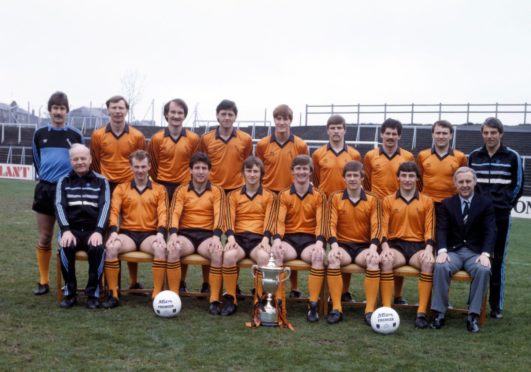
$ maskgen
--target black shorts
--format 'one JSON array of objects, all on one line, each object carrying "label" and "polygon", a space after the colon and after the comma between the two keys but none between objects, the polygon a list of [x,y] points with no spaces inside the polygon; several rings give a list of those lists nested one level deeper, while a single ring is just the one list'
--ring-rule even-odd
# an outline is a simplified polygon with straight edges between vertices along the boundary
[{"label": "black shorts", "polygon": [[178,235],[181,235],[187,238],[191,242],[194,247],[194,248],[197,252],[199,245],[209,238],[213,237],[213,231],[209,230],[199,229],[183,229],[178,231]]},{"label": "black shorts", "polygon": [[355,260],[358,255],[364,250],[369,248],[370,244],[371,243],[364,243],[348,242],[350,243],[344,242],[338,242],[338,245],[346,251],[350,256],[352,260],[352,263],[355,263]]},{"label": "black shorts", "polygon": [[294,233],[292,234],[285,234],[283,241],[289,244],[296,250],[297,254],[297,258],[300,259],[302,251],[307,247],[313,244],[317,241],[315,236],[311,234],[299,233]]},{"label": "black shorts", "polygon": [[242,232],[244,233],[235,234],[234,236],[237,243],[245,252],[245,257],[250,259],[250,254],[253,249],[262,241],[263,237],[262,235],[248,232]]},{"label": "black shorts", "polygon": [[170,203],[171,203],[173,196],[174,193],[177,187],[181,186],[180,185],[179,183],[176,183],[164,181],[157,181],[157,182],[165,187],[168,197]]},{"label": "black shorts", "polygon": [[395,240],[390,240],[388,243],[390,247],[395,249],[402,253],[406,260],[406,264],[408,264],[412,256],[421,250],[425,248],[426,244],[423,242],[413,242],[397,239]]},{"label": "black shorts", "polygon": [[156,235],[158,231],[145,232],[137,231],[121,230],[120,229],[119,234],[123,234],[127,236],[133,240],[136,246],[137,250],[141,248],[140,247],[144,240],[151,236]]},{"label": "black shorts", "polygon": [[55,216],[55,204],[56,184],[41,180],[36,186],[34,193],[34,198],[32,208],[35,212],[43,214],[50,216]]}]

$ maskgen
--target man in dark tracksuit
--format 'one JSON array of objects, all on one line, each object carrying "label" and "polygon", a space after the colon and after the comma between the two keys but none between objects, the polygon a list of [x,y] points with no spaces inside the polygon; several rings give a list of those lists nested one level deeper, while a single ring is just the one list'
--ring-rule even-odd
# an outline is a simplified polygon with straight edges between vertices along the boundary
[{"label": "man in dark tracksuit", "polygon": [[522,160],[519,154],[510,148],[503,145],[501,141],[503,134],[503,125],[498,118],[487,118],[481,128],[484,146],[471,152],[469,156],[469,166],[477,172],[477,190],[481,195],[490,196],[494,205],[497,229],[497,238],[492,259],[492,272],[490,286],[489,302],[491,309],[491,317],[500,320],[503,316],[505,273],[505,257],[507,252],[506,248],[508,243],[511,219],[510,215],[512,209],[523,192],[524,177]]},{"label": "man in dark tracksuit", "polygon": [[73,170],[59,180],[57,187],[55,206],[58,223],[61,231],[60,244],[60,256],[62,273],[65,281],[64,296],[60,306],[64,308],[69,308],[75,305],[77,284],[75,272],[75,255],[78,250],[83,250],[87,252],[89,260],[89,273],[86,291],[88,299],[86,304],[87,308],[94,309],[99,308],[100,284],[104,266],[104,253],[103,236],[108,220],[110,205],[110,189],[107,180],[96,172],[90,170],[91,159],[90,151],[85,145],[75,144],[70,149],[70,159]]}]

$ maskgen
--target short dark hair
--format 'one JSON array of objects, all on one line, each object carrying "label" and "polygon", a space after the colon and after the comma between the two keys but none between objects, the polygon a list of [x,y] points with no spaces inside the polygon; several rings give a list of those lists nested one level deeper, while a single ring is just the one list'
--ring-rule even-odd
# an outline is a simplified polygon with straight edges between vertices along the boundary
[{"label": "short dark hair", "polygon": [[361,162],[356,160],[351,160],[353,161],[348,161],[345,165],[343,169],[343,177],[345,177],[347,172],[359,172],[361,176],[361,177],[365,177],[365,174],[363,165]]},{"label": "short dark hair", "polygon": [[402,129],[402,123],[396,119],[388,118],[383,122],[381,126],[380,133],[384,133],[386,129],[396,129],[399,136],[401,135]]},{"label": "short dark hair", "polygon": [[122,96],[118,95],[114,95],[116,96],[113,96],[106,101],[106,105],[107,109],[108,109],[111,103],[116,103],[122,101],[124,101],[125,105],[127,110],[129,110],[129,104],[127,100]]},{"label": "short dark hair", "polygon": [[436,126],[439,126],[450,130],[450,133],[453,134],[454,130],[452,125],[449,121],[445,120],[439,120],[435,122],[434,123],[432,126],[432,133],[434,133]]},{"label": "short dark hair", "polygon": [[281,104],[274,109],[273,113],[273,117],[275,118],[279,117],[288,118],[291,122],[293,119],[293,112],[291,108],[287,105],[285,104]]},{"label": "short dark hair", "polygon": [[63,92],[59,91],[57,91],[51,95],[48,101],[48,111],[51,112],[51,108],[53,105],[66,107],[66,111],[69,112],[69,104],[67,95]]},{"label": "short dark hair", "polygon": [[129,155],[129,162],[132,166],[132,163],[133,159],[140,161],[141,161],[147,158],[149,164],[151,162],[151,158],[148,152],[144,150],[138,149],[140,150],[136,150]]},{"label": "short dark hair", "polygon": [[292,161],[291,168],[292,171],[296,166],[300,166],[309,165],[310,167],[311,172],[313,173],[313,164],[312,160],[309,155],[302,154],[301,155],[297,155]]},{"label": "short dark hair", "polygon": [[189,164],[190,169],[192,169],[196,163],[203,163],[207,164],[208,169],[211,170],[211,162],[207,155],[203,152],[197,152],[192,155]]},{"label": "short dark hair", "polygon": [[326,125],[327,129],[332,125],[342,125],[346,130],[346,122],[343,116],[336,114],[331,116],[330,116],[328,120]]},{"label": "short dark hair", "polygon": [[502,121],[495,117],[490,117],[486,119],[481,127],[481,131],[483,131],[483,129],[486,125],[488,127],[497,129],[500,134],[501,134],[505,131],[504,130],[503,126]]},{"label": "short dark hair", "polygon": [[220,111],[225,110],[232,110],[237,117],[238,111],[237,107],[235,103],[235,102],[232,101],[227,99],[225,99],[221,101],[216,108],[216,114],[219,114]]},{"label": "short dark hair", "polygon": [[246,158],[242,164],[242,168],[241,169],[242,173],[243,173],[245,169],[251,169],[254,167],[252,166],[257,166],[260,170],[260,179],[261,181],[263,177],[265,172],[263,163],[261,159],[253,155],[250,155],[250,156]]},{"label": "short dark hair", "polygon": [[416,163],[412,161],[407,161],[409,162],[404,162],[400,164],[396,174],[398,178],[399,177],[401,172],[415,172],[418,179],[419,177],[420,179],[420,172],[418,167]]},{"label": "short dark hair", "polygon": [[168,115],[171,103],[173,103],[183,109],[185,116],[186,117],[187,117],[188,111],[188,107],[184,100],[180,99],[181,98],[177,98],[171,100],[164,105],[164,116],[167,120],[167,115]]}]

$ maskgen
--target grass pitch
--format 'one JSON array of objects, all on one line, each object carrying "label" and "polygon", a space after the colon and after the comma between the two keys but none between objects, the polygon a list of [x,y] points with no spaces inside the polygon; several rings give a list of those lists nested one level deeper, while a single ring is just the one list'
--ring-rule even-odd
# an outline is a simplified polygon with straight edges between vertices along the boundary
[{"label": "grass pitch", "polygon": [[[108,370],[115,369],[138,370],[183,369],[200,370],[325,370],[528,370],[531,363],[531,324],[525,319],[531,310],[530,274],[531,266],[531,251],[528,247],[531,236],[531,221],[514,219],[508,256],[505,318],[500,321],[488,320],[479,334],[473,335],[466,332],[464,315],[449,315],[446,328],[439,330],[416,330],[413,325],[415,313],[410,310],[399,310],[402,325],[394,335],[385,336],[376,334],[362,322],[362,308],[344,308],[345,321],[330,327],[323,318],[317,325],[305,322],[305,305],[293,303],[288,305],[288,317],[295,327],[295,332],[277,329],[248,329],[243,324],[250,319],[250,299],[241,302],[237,313],[231,317],[213,317],[207,314],[207,301],[183,297],[183,309],[176,318],[166,319],[155,317],[148,297],[130,295],[122,297],[122,306],[115,309],[90,311],[84,308],[84,296],[79,297],[79,305],[69,310],[59,309],[55,297],[55,256],[52,260],[51,294],[39,297],[30,294],[38,278],[34,249],[37,238],[34,213],[30,210],[34,183],[0,180],[0,205],[3,217],[0,232],[0,370]],[[455,282],[451,291],[451,302],[460,306],[466,302],[468,286]],[[198,288],[201,282],[198,267],[191,267],[187,281],[189,287]],[[405,292],[410,302],[416,301],[416,280],[407,280]],[[241,270],[241,285],[246,293],[251,289],[250,271]],[[150,286],[150,266],[140,264],[141,281]],[[77,268],[79,285],[85,285],[87,266],[83,261]],[[361,276],[352,279],[353,290],[358,298],[363,297]],[[300,274],[301,288],[305,288],[305,275]]]}]

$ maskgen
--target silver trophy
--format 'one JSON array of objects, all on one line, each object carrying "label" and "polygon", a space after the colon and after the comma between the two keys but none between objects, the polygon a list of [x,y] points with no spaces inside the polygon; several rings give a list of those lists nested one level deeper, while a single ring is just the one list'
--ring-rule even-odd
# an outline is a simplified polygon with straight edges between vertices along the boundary
[{"label": "silver trophy", "polygon": [[[278,326],[277,311],[273,303],[273,297],[277,290],[281,282],[286,281],[290,276],[292,270],[288,267],[280,267],[275,264],[275,260],[272,253],[271,254],[267,266],[252,265],[252,272],[254,278],[257,270],[262,274],[262,281],[263,291],[267,294],[266,303],[260,310],[260,317],[261,325],[270,327],[274,327]],[[286,273],[285,277],[281,280],[280,275],[282,273]]]}]

